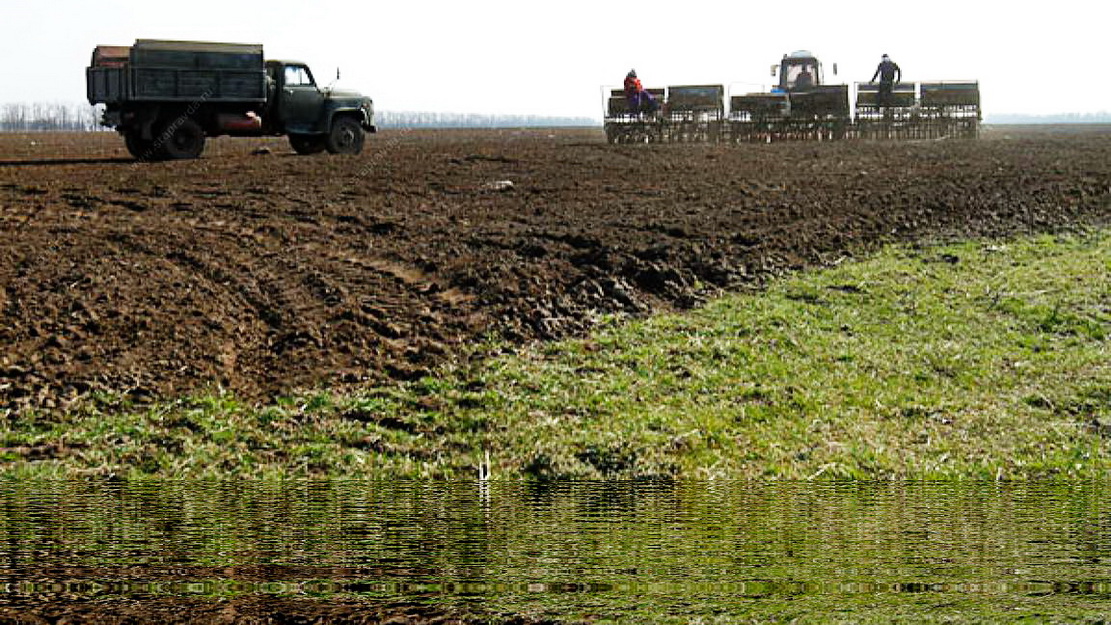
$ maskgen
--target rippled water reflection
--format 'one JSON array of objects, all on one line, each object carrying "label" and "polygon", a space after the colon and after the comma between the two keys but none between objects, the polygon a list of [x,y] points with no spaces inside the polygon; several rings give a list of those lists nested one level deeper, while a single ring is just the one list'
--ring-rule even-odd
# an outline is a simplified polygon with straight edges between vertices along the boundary
[{"label": "rippled water reflection", "polygon": [[488,597],[522,602],[555,595],[563,605],[676,597],[727,607],[740,600],[922,593],[949,596],[1081,595],[1097,600],[1111,594],[1111,511],[1104,484],[800,483],[582,483],[547,485],[508,483],[352,482],[295,484],[162,482],[120,485],[62,483],[0,484],[0,575],[7,597],[203,596],[254,593],[293,595]]}]

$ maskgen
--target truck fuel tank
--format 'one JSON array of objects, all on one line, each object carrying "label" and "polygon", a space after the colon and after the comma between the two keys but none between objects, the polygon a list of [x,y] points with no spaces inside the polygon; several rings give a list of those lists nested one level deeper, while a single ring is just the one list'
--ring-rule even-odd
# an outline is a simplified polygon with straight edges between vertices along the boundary
[{"label": "truck fuel tank", "polygon": [[259,133],[262,129],[262,118],[252,111],[245,114],[225,113],[221,113],[217,115],[217,124],[220,129],[232,133]]}]

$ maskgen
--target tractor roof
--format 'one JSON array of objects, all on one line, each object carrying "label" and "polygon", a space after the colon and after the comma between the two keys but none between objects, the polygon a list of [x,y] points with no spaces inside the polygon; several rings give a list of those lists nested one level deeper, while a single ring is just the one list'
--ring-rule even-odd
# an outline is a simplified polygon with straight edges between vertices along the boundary
[{"label": "tractor roof", "polygon": [[785,59],[790,60],[816,60],[815,55],[811,52],[807,50],[798,50],[784,56]]}]

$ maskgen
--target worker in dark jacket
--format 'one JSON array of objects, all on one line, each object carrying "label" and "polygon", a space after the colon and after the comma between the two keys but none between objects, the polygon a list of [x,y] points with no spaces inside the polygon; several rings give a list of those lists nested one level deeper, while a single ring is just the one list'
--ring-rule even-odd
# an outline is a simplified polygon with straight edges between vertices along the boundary
[{"label": "worker in dark jacket", "polygon": [[891,60],[888,54],[883,54],[881,62],[878,66],[870,82],[875,82],[878,76],[880,79],[877,102],[882,107],[890,106],[892,93],[894,84],[901,80],[901,70],[899,66]]},{"label": "worker in dark jacket", "polygon": [[635,70],[630,70],[625,79],[624,84],[624,89],[627,100],[629,112],[633,115],[638,115],[643,112],[655,112],[658,107],[658,104],[652,94],[644,90],[641,82],[637,76]]}]

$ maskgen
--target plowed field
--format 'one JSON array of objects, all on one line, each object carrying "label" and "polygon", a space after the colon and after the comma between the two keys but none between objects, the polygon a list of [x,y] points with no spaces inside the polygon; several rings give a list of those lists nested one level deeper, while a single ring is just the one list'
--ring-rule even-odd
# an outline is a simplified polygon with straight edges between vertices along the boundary
[{"label": "plowed field", "polygon": [[0,409],[57,408],[92,390],[120,392],[140,400],[225,388],[259,401],[300,389],[352,386],[418,376],[483,336],[518,342],[581,333],[602,313],[634,313],[694,305],[715,290],[740,288],[785,270],[825,264],[890,241],[1024,233],[1107,224],[1111,215],[1111,129],[1094,127],[1083,130],[990,128],[979,141],[745,145],[606,145],[601,130],[393,131],[370,137],[361,157],[295,156],[283,140],[219,139],[196,162],[134,163],[115,134],[0,135]]}]

